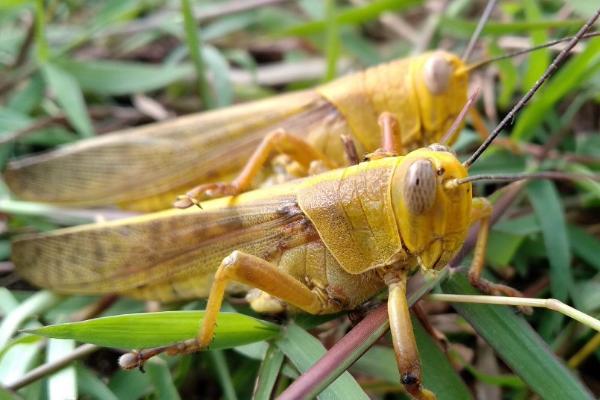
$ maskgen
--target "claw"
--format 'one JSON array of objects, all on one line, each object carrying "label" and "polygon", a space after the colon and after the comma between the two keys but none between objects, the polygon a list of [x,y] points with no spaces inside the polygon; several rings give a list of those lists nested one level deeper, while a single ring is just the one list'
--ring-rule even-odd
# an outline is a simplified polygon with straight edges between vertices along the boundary
[{"label": "claw", "polygon": [[183,195],[178,196],[173,205],[174,207],[182,209],[188,208],[194,205],[202,209],[200,202],[204,200],[212,199],[227,196],[232,196],[240,193],[239,187],[234,183],[222,183],[219,182],[215,183],[209,183],[198,186]]}]

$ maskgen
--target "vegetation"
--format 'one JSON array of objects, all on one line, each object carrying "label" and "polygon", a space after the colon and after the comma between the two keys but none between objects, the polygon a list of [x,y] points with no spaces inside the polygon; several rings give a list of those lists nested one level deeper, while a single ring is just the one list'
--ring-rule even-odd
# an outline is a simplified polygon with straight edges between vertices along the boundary
[{"label": "vegetation", "polygon": [[[3,166],[9,159],[123,128],[310,87],[344,73],[430,49],[443,48],[462,54],[485,6],[484,2],[445,2],[409,0],[339,1],[298,0],[194,1],[188,0],[31,1],[11,0],[0,3],[0,160]],[[182,304],[148,304],[124,298],[65,297],[39,290],[18,279],[10,262],[10,238],[18,234],[48,230],[120,215],[121,211],[63,209],[15,200],[4,187],[0,207],[3,224],[0,239],[0,280],[0,381],[2,398],[53,399],[72,398],[115,399],[160,398],[269,398],[283,391],[351,329],[349,316],[318,317],[298,315],[267,322],[236,297],[229,300],[218,334],[220,349],[188,356],[158,358],[146,364],[146,373],[120,370],[116,364],[121,351],[76,343],[73,339],[115,348],[154,346],[180,339],[196,329],[203,300]],[[537,311],[529,318],[501,306],[460,305],[423,301],[433,326],[447,336],[447,351],[414,320],[426,386],[443,399],[483,398],[487,399],[568,398],[597,398],[600,394],[598,337],[592,330],[550,311]],[[498,192],[499,184],[477,185],[477,190],[495,200],[514,195],[501,220],[494,225],[486,258],[488,279],[505,282],[532,297],[554,297],[592,315],[600,316],[600,219],[600,184],[591,181],[569,182],[537,181]],[[497,145],[472,168],[473,173],[502,173],[552,169],[583,174],[597,172],[600,165],[599,107],[600,93],[600,38],[584,42],[513,123],[506,135],[519,144],[516,154]],[[572,35],[595,10],[594,2],[546,0],[501,1],[483,31],[472,59],[477,60]],[[405,398],[390,343],[385,319],[376,310],[367,317],[353,347],[335,348],[344,363],[323,365],[322,398]],[[470,78],[484,93],[479,105],[490,128],[545,70],[557,52],[548,49],[491,64]],[[433,292],[458,293],[473,292],[462,273],[441,277]],[[465,159],[480,140],[468,124],[454,148]],[[38,329],[43,325],[118,315],[120,319],[99,319],[87,324]],[[39,366],[61,368],[60,372],[44,371],[34,376],[29,372]],[[157,308],[188,313],[134,314]],[[51,339],[23,333],[21,329],[71,339]]]}]

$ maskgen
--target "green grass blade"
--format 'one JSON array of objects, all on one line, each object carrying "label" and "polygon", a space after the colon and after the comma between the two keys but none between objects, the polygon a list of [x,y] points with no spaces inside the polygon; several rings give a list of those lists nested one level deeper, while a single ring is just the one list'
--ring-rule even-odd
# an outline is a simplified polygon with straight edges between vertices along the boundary
[{"label": "green grass blade", "polygon": [[281,369],[284,358],[282,351],[273,343],[271,343],[268,348],[263,361],[257,374],[255,392],[253,398],[256,400],[268,400],[272,397],[272,393],[278,376]]},{"label": "green grass blade", "polygon": [[23,302],[4,317],[0,325],[0,350],[8,343],[10,339],[23,322],[35,315],[41,313],[57,304],[63,297],[47,291],[39,291]]},{"label": "green grass blade", "polygon": [[[363,6],[351,8],[338,12],[336,18],[336,22],[338,26],[347,25],[357,25],[377,18],[382,13],[388,11],[399,11],[421,4],[423,0],[375,0]],[[326,30],[328,25],[328,20],[321,20],[293,26],[282,31],[281,35],[296,35],[300,36],[320,33]]]},{"label": "green grass blade", "polygon": [[63,70],[57,65],[47,62],[42,67],[42,73],[46,81],[47,86],[51,89],[58,102],[70,121],[82,137],[90,137],[94,135],[94,132],[90,118],[88,114],[81,89],[76,79]]},{"label": "green grass blade", "polygon": [[227,400],[237,400],[235,389],[232,380],[231,375],[227,366],[226,360],[224,356],[222,351],[216,350],[218,351],[211,351],[208,355],[210,358],[223,392],[223,398]]},{"label": "green grass blade", "polygon": [[327,24],[325,34],[326,66],[325,82],[335,78],[337,70],[337,63],[340,52],[340,44],[336,16],[336,5],[335,0],[326,0],[326,18]]},{"label": "green grass blade", "polygon": [[[540,76],[542,76],[544,72],[550,63],[550,52],[546,49],[541,49],[530,54],[523,80],[523,87],[527,88],[533,86]],[[537,0],[527,0],[523,2],[527,20],[530,21],[540,20],[542,17],[542,13]],[[540,45],[548,42],[548,35],[542,30],[531,31],[532,45]]]},{"label": "green grass blade", "polygon": [[[549,181],[538,180],[528,184],[527,193],[530,201],[533,206],[536,218],[541,227],[544,243],[550,266],[550,285],[552,296],[559,300],[564,301],[568,298],[569,289],[572,285],[573,279],[571,272],[571,256],[566,223],[559,195],[553,183]],[[556,332],[563,317],[559,314],[553,312],[544,327],[542,336],[547,337]]]},{"label": "green grass blade", "polygon": [[[48,399],[53,400],[74,399],[78,398],[77,391],[77,380],[75,368],[71,365],[51,375],[48,379]],[[75,342],[72,340],[49,339],[47,347],[47,362],[50,363],[62,358],[67,354],[71,352],[75,349]]]},{"label": "green grass blade", "polygon": [[145,364],[145,368],[152,383],[155,389],[155,398],[159,400],[179,400],[180,396],[174,383],[172,375],[166,362],[157,357],[150,360]]},{"label": "green grass blade", "polygon": [[[529,385],[531,389],[546,400],[586,399],[594,398],[585,386],[566,368],[525,320],[515,314],[513,310],[504,306],[495,306],[471,304],[452,304],[469,322],[515,373]],[[465,275],[456,273],[440,286],[445,293],[460,294],[479,294],[469,284]]]},{"label": "green grass blade", "polygon": [[215,108],[215,103],[206,76],[206,71],[201,49],[201,40],[199,36],[199,29],[197,28],[192,9],[190,4],[190,0],[181,0],[181,5],[184,22],[184,26],[186,39],[188,50],[196,71],[198,86],[198,91],[205,108]]},{"label": "green grass blade", "polygon": [[[327,352],[320,341],[295,324],[291,324],[286,327],[286,331],[282,338],[277,341],[277,345],[280,349],[291,361],[300,372],[304,372],[308,369]],[[346,399],[365,400],[370,399],[360,386],[348,372],[344,372],[332,383],[324,390],[318,395],[321,400]]]},{"label": "green grass blade", "polygon": [[600,39],[592,39],[587,41],[587,45],[584,51],[571,59],[564,65],[560,69],[550,81],[546,83],[542,90],[525,109],[520,115],[511,134],[512,138],[518,140],[528,140],[534,135],[536,126],[547,116],[550,111],[554,109],[557,102],[567,94],[584,84],[590,77],[594,76],[593,70],[597,67],[597,63],[600,58]]},{"label": "green grass blade", "polygon": [[78,390],[82,396],[87,396],[87,398],[106,400],[118,400],[117,396],[115,395],[105,383],[87,368],[80,365],[76,366]]},{"label": "green grass blade", "polygon": [[[131,349],[146,348],[166,345],[195,337],[204,315],[204,311],[168,311],[152,313],[128,314],[94,319],[85,321],[53,325],[27,331],[27,332],[53,338],[67,338],[108,347]],[[214,340],[211,345],[211,349],[229,348],[258,341],[270,339],[276,337],[279,332],[279,326],[241,314],[233,313],[220,313],[218,319]]]},{"label": "green grass blade", "polygon": [[193,70],[190,65],[171,65],[159,66],[147,63],[123,61],[100,60],[88,61],[78,61],[67,59],[63,59],[56,62],[63,70],[76,79],[83,90],[91,93],[103,95],[121,95],[152,91],[166,86],[185,77],[192,76]]},{"label": "green grass blade", "polygon": [[[513,35],[521,33],[525,33],[529,34],[532,31],[554,29],[566,29],[575,31],[583,25],[586,21],[579,19],[561,20],[555,19],[550,20],[505,22],[488,22],[482,32],[482,36],[497,35]],[[459,38],[468,39],[471,35],[476,26],[476,22],[469,21],[461,18],[447,16],[442,18],[440,25],[440,29],[442,34],[448,35]]]},{"label": "green grass blade", "polygon": [[599,271],[600,271],[600,257],[597,256],[600,254],[600,241],[597,237],[590,234],[574,225],[569,225],[568,230],[571,247],[574,253],[579,257],[584,260]]}]

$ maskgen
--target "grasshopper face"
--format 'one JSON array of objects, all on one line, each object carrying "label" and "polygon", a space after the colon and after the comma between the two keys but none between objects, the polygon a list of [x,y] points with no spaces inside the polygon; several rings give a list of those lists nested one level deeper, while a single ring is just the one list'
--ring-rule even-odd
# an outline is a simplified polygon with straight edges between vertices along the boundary
[{"label": "grasshopper face", "polygon": [[466,184],[456,186],[444,185],[448,180],[467,177],[467,170],[450,150],[438,143],[428,147],[416,150],[408,154],[397,167],[392,182],[392,203],[401,238],[409,253],[417,257],[422,268],[427,269],[435,269],[443,267],[456,253],[466,237],[470,223],[471,202],[472,198],[471,186]]},{"label": "grasshopper face", "polygon": [[[423,141],[420,143],[431,143],[440,140],[440,132],[446,132],[461,110],[467,99],[468,75],[464,62],[456,55],[443,51],[433,51],[416,58],[411,71],[413,78],[415,95],[422,120],[421,122],[424,135],[429,141]],[[450,145],[455,140],[450,140]]]}]

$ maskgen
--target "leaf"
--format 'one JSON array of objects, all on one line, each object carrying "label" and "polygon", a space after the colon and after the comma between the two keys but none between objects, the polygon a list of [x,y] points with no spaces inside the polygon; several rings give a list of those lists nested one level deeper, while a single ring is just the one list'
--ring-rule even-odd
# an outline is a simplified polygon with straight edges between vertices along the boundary
[{"label": "leaf", "polygon": [[[529,33],[534,30],[563,29],[577,30],[586,22],[581,19],[560,20],[556,19],[549,19],[549,20],[505,22],[487,22],[482,32],[482,36],[514,35],[520,33]],[[472,34],[475,29],[477,23],[456,17],[443,16],[439,25],[441,34],[448,35],[458,38],[468,39]]]},{"label": "leaf", "polygon": [[[147,348],[167,345],[195,337],[204,316],[204,311],[168,311],[164,312],[131,314],[99,318],[85,321],[51,325],[26,332],[49,337],[74,339],[78,341],[109,347],[132,349]],[[279,334],[279,326],[238,313],[220,313],[218,319],[214,340],[211,345],[211,349],[221,349],[273,338]]]},{"label": "leaf", "polygon": [[[397,11],[421,4],[422,0],[375,0],[363,6],[355,7],[340,11],[336,14],[336,22],[340,25],[357,25],[371,20],[376,18],[382,13],[388,11]],[[324,19],[317,21],[311,22],[293,26],[282,31],[281,35],[308,35],[322,32],[327,28],[328,21]]]},{"label": "leaf", "polygon": [[269,399],[272,397],[272,393],[278,376],[282,366],[284,358],[283,352],[274,344],[272,343],[265,354],[256,378],[256,389],[253,397],[258,400]]},{"label": "leaf", "polygon": [[[277,341],[277,345],[281,351],[285,354],[300,372],[304,372],[310,368],[316,361],[324,355],[326,351],[320,341],[298,326],[292,323],[286,327],[285,333],[282,338]],[[320,400],[347,399],[353,399],[357,400],[370,398],[366,394],[350,374],[347,371],[342,374],[322,392],[318,396]]]},{"label": "leaf", "polygon": [[[74,399],[78,398],[77,391],[77,382],[75,368],[71,365],[51,375],[48,379],[48,399],[53,400]],[[71,340],[64,340],[52,339],[48,341],[47,352],[47,363],[51,363],[63,357],[75,349],[75,343]]]},{"label": "leaf", "polygon": [[587,81],[588,77],[594,76],[591,70],[595,68],[596,64],[600,58],[600,39],[592,39],[587,42],[585,50],[565,63],[549,82],[546,83],[544,88],[539,92],[528,106],[520,115],[511,134],[511,138],[518,140],[526,140],[531,138],[534,132],[534,128],[545,118],[549,111],[554,109],[556,103],[570,92],[581,86]]},{"label": "leaf", "polygon": [[598,270],[600,272],[600,257],[597,256],[600,254],[600,241],[597,237],[590,234],[585,231],[584,230],[573,225],[568,225],[568,232],[570,240],[571,248],[576,255]]},{"label": "leaf", "polygon": [[63,59],[58,64],[75,79],[84,91],[104,95],[121,95],[152,91],[166,86],[185,77],[193,77],[193,70],[191,65],[176,65],[158,66],[146,63],[115,61],[78,61]]},{"label": "leaf", "polygon": [[550,273],[551,277],[551,288],[552,296],[562,301],[567,299],[568,289],[572,279],[570,270],[571,256],[569,243],[564,214],[558,193],[553,183],[548,181],[539,180],[530,183],[527,188],[528,197],[533,206],[537,221],[541,227],[547,254],[551,269]]},{"label": "leaf", "polygon": [[[565,220],[559,195],[553,182],[539,180],[530,183],[527,188],[528,197],[533,206],[536,217],[541,228],[545,247],[550,268],[550,287],[552,296],[564,302],[568,298],[569,289],[572,285],[573,279],[571,273],[571,256]],[[542,336],[547,338],[558,330],[563,317],[557,313],[551,313],[540,329]]]},{"label": "leaf", "polygon": [[232,104],[234,99],[234,93],[229,74],[230,72],[228,62],[218,49],[212,46],[204,46],[202,49],[203,58],[212,74],[212,86],[214,89],[217,105],[219,107],[227,106]]},{"label": "leaf", "polygon": [[[523,86],[526,88],[532,87],[539,78],[543,74],[550,62],[550,54],[548,49],[541,49],[530,54],[523,80]],[[534,21],[542,18],[542,13],[536,0],[527,0],[523,2],[527,21]],[[543,44],[548,42],[548,36],[543,30],[537,30],[531,32],[532,43],[534,46]]]},{"label": "leaf", "polygon": [[[519,376],[542,398],[547,400],[592,399],[592,395],[576,377],[562,363],[552,352],[547,345],[523,318],[516,315],[514,311],[508,307],[472,304],[460,304],[456,303],[452,305],[477,331],[515,373]],[[455,273],[441,285],[444,293],[463,294],[479,294],[469,284],[465,274]]]},{"label": "leaf", "polygon": [[86,107],[81,89],[77,80],[66,71],[57,65],[48,62],[42,65],[42,72],[48,86],[52,91],[58,102],[70,121],[82,137],[90,137],[94,135],[94,131]]},{"label": "leaf", "polygon": [[159,400],[179,400],[180,398],[179,394],[175,385],[168,366],[165,361],[159,358],[153,358],[146,363],[145,365],[149,378],[155,389],[155,398]]},{"label": "leaf", "polygon": [[76,368],[78,389],[83,398],[90,398],[106,400],[118,400],[115,394],[110,390],[106,384],[87,368],[77,364]]}]

